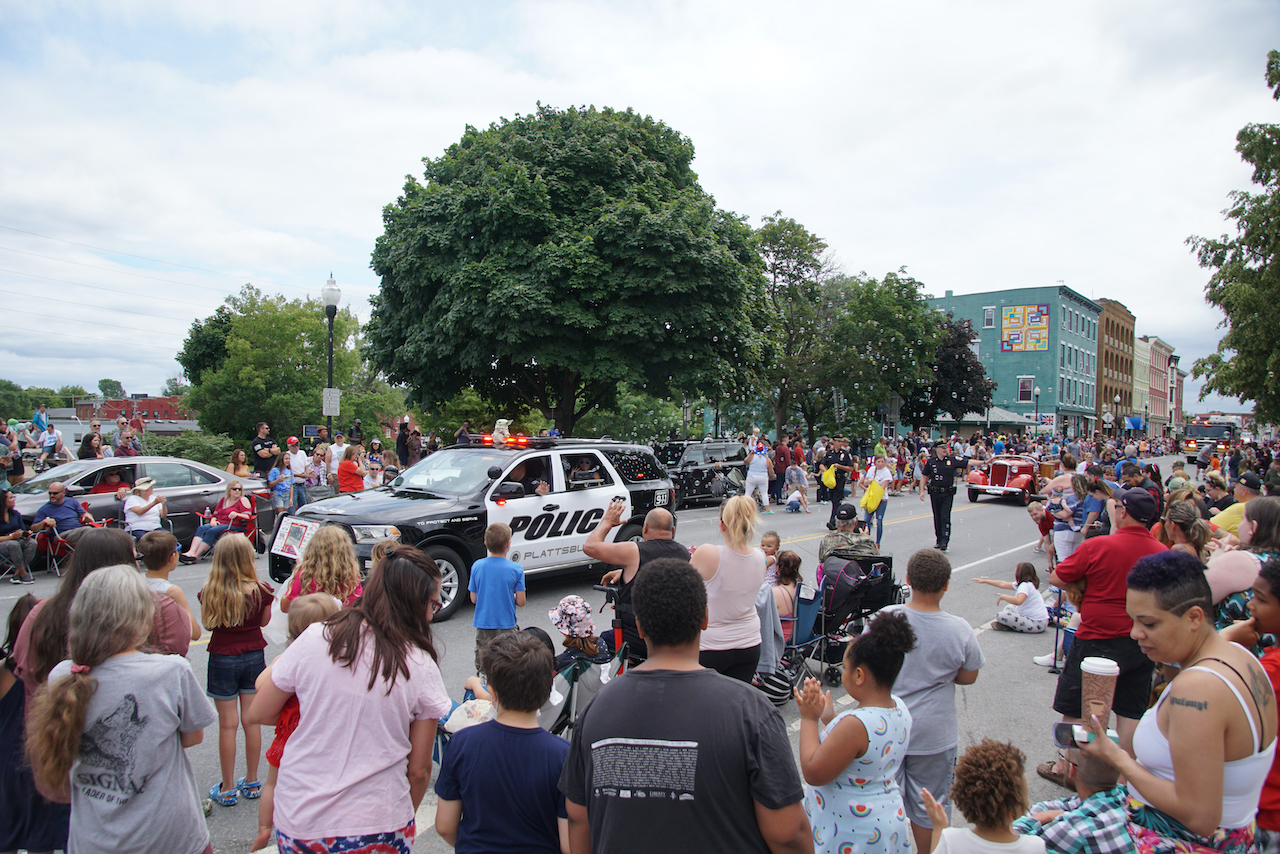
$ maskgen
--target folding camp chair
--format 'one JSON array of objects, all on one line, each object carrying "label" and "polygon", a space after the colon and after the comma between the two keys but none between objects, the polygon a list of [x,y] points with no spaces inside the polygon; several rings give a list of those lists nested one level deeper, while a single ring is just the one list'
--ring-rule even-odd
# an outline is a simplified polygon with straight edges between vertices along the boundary
[{"label": "folding camp chair", "polygon": [[784,669],[793,675],[793,686],[799,686],[804,674],[818,679],[818,675],[811,671],[808,661],[825,635],[818,631],[819,617],[824,597],[826,581],[824,577],[816,588],[804,583],[798,584],[793,616],[781,618],[784,623],[791,622],[793,626],[791,639],[784,648],[782,659]]}]

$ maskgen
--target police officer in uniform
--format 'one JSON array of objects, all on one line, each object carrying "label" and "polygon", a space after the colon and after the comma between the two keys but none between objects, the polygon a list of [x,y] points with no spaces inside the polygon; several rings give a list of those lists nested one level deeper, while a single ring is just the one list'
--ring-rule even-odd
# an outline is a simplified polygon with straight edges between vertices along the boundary
[{"label": "police officer in uniform", "polygon": [[924,500],[926,487],[931,500],[936,542],[934,547],[945,552],[948,548],[951,529],[951,514],[956,488],[956,477],[968,468],[964,457],[948,453],[950,449],[947,441],[939,440],[933,444],[934,455],[924,464],[919,484],[920,499]]},{"label": "police officer in uniform", "polygon": [[844,492],[847,475],[853,472],[853,457],[847,447],[842,434],[836,434],[820,462],[819,473],[819,483],[826,469],[833,468],[835,473],[835,487],[829,490],[831,505],[831,514],[826,527],[830,530],[835,530],[837,514],[845,496]]}]

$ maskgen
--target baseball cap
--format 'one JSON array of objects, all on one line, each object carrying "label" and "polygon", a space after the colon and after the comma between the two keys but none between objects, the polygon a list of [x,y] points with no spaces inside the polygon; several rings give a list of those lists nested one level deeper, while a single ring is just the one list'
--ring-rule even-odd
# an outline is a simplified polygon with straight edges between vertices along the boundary
[{"label": "baseball cap", "polygon": [[858,516],[858,510],[857,506],[847,503],[839,505],[835,518],[839,521],[843,521],[856,520]]},{"label": "baseball cap", "polygon": [[295,436],[290,436],[287,441],[287,445],[294,445],[299,444],[299,439]]},{"label": "baseball cap", "polygon": [[1238,484],[1252,491],[1257,492],[1261,492],[1261,481],[1257,474],[1251,471],[1247,471],[1239,476]]},{"label": "baseball cap", "polygon": [[1143,488],[1134,488],[1125,492],[1121,502],[1129,516],[1143,524],[1147,524],[1155,519],[1157,511],[1155,499]]}]

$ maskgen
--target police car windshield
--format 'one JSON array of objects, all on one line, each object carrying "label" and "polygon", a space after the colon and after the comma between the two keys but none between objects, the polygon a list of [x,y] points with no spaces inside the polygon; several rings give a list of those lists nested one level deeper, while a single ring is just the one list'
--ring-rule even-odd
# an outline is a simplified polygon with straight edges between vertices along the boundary
[{"label": "police car windshield", "polygon": [[491,449],[477,450],[446,448],[431,455],[402,474],[403,482],[398,488],[423,491],[449,497],[459,497],[473,494],[489,482],[488,469],[495,466],[505,469],[519,452]]}]

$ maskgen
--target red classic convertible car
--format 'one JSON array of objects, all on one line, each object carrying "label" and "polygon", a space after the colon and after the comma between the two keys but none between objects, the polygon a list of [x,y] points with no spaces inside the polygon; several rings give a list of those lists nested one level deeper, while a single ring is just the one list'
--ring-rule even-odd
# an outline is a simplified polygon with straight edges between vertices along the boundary
[{"label": "red classic convertible car", "polygon": [[968,498],[970,502],[976,502],[980,495],[1015,496],[1024,507],[1030,502],[1032,496],[1038,492],[1038,462],[1034,458],[1024,455],[1007,454],[997,456],[970,471],[967,477]]}]

